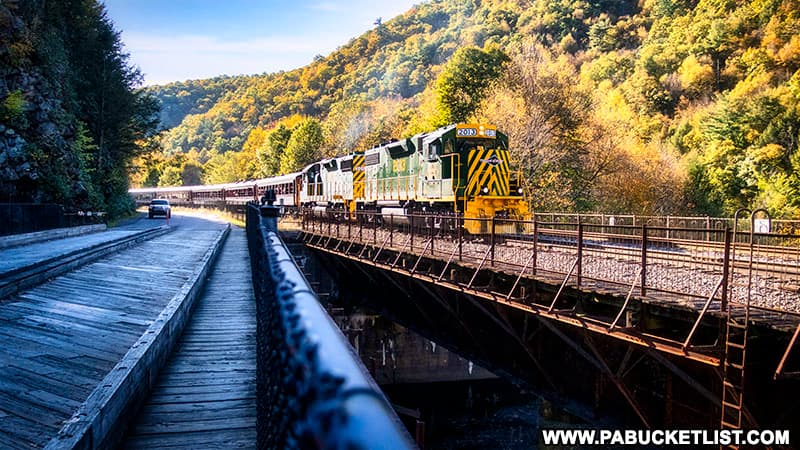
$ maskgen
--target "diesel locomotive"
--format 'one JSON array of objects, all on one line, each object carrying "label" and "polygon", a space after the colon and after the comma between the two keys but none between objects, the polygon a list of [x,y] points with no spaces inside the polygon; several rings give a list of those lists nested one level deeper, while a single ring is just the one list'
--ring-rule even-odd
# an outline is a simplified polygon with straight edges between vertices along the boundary
[{"label": "diesel locomotive", "polygon": [[[372,212],[377,217],[403,223],[411,214],[464,217],[463,227],[470,233],[486,232],[486,221],[470,220],[497,217],[527,220],[531,217],[519,174],[510,169],[508,138],[494,126],[485,124],[453,124],[436,130],[395,141],[361,152],[315,162],[296,173],[256,180],[217,185],[133,189],[129,192],[141,204],[157,197],[169,198],[173,204],[216,206],[244,203],[258,199],[268,190],[274,190],[278,205],[291,208],[296,207],[310,208],[316,215],[337,215],[353,218],[357,212]],[[496,229],[501,233],[515,230]]]}]

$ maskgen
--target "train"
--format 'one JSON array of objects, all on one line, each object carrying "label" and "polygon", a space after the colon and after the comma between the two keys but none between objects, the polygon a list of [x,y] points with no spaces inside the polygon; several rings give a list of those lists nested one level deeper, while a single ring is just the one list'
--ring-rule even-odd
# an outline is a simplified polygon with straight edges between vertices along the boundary
[{"label": "train", "polygon": [[[376,217],[402,224],[411,214],[464,217],[463,226],[470,233],[486,233],[486,220],[469,220],[495,217],[529,220],[531,216],[520,173],[511,170],[508,137],[493,125],[476,123],[453,124],[407,138],[393,141],[365,151],[313,162],[298,172],[268,178],[212,185],[130,189],[130,194],[140,206],[155,198],[168,198],[174,205],[209,206],[236,205],[258,200],[269,190],[274,191],[277,205],[286,208],[309,208],[316,215],[334,215],[355,218],[358,212],[367,212]],[[508,230],[498,228],[497,232],[514,232],[512,224],[504,223]]]}]

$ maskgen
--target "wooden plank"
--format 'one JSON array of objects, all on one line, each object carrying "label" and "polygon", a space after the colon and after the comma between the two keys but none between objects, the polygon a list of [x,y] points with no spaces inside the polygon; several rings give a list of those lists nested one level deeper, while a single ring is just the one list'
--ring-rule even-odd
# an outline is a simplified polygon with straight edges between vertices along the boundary
[{"label": "wooden plank", "polygon": [[252,448],[256,437],[254,429],[205,431],[190,433],[168,434],[140,434],[136,435],[126,442],[125,448],[167,449],[172,448]]},{"label": "wooden plank", "polygon": [[156,418],[149,417],[150,422],[145,423],[141,422],[137,423],[136,428],[137,432],[149,434],[154,433],[177,433],[184,434],[196,432],[218,431],[255,428],[255,413],[254,410],[251,414],[234,417],[229,417],[201,419],[170,422],[172,421],[165,421],[164,417]]},{"label": "wooden plank", "polygon": [[8,414],[0,418],[0,447],[12,449],[33,448],[41,447],[46,440],[47,434],[42,431],[46,431],[40,424],[12,414]]},{"label": "wooden plank", "polygon": [[[183,422],[191,422],[207,420],[214,420],[219,418],[232,419],[243,419],[252,420],[255,425],[256,412],[249,404],[238,408],[215,408],[216,401],[214,405],[190,411],[171,410],[166,413],[150,413],[141,415],[137,424],[137,432],[142,433],[146,429],[150,429],[157,424],[166,423],[179,424]],[[239,428],[239,424],[235,424],[235,428]]]},{"label": "wooden plank", "polygon": [[[102,258],[100,262],[87,265],[39,286],[11,297],[0,303],[0,381],[0,448],[9,441],[14,448],[41,447],[53,437],[72,414],[160,313],[164,306],[183,285],[211,243],[210,237],[219,233],[219,225],[213,225],[214,230],[198,234],[191,230],[175,231],[180,240],[193,242],[173,249],[164,248],[163,235],[145,244]],[[122,262],[129,270],[117,270]],[[133,270],[138,264],[144,264],[143,270]],[[175,242],[175,237],[171,236],[168,242]]]},{"label": "wooden plank", "polygon": [[256,443],[255,419],[256,411],[255,366],[255,303],[253,295],[245,237],[242,232],[232,232],[220,257],[219,267],[209,279],[204,293],[167,366],[162,371],[150,397],[137,418],[125,443],[125,448],[168,448],[181,446],[185,448],[240,447],[254,448]]},{"label": "wooden plank", "polygon": [[254,402],[252,398],[238,398],[234,399],[223,400],[212,402],[191,402],[169,403],[148,403],[139,415],[152,414],[167,414],[181,412],[197,412],[206,410],[213,411],[218,410],[223,411],[227,409],[248,408],[254,408]]}]

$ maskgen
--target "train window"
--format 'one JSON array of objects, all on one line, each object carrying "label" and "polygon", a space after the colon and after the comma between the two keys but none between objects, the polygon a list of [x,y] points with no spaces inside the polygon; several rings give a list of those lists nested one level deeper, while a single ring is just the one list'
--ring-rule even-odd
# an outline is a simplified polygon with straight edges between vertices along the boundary
[{"label": "train window", "polygon": [[334,171],[338,169],[338,164],[336,160],[332,160],[324,164],[324,166],[327,171]]},{"label": "train window", "polygon": [[428,151],[427,160],[432,161],[436,160],[437,155],[441,153],[441,141],[438,139],[428,145]]},{"label": "train window", "polygon": [[444,144],[444,149],[443,153],[445,154],[449,154],[454,152],[454,144],[452,139],[447,139]]}]

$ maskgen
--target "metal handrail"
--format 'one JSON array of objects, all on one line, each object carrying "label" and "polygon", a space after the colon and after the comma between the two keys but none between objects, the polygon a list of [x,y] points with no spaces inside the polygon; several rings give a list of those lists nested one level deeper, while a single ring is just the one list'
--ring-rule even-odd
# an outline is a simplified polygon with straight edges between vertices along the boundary
[{"label": "metal handrail", "polygon": [[277,208],[249,204],[247,218],[247,230],[258,315],[257,355],[258,403],[258,448],[366,448],[409,449],[414,445],[393,409],[345,338],[320,303],[277,232]]}]

